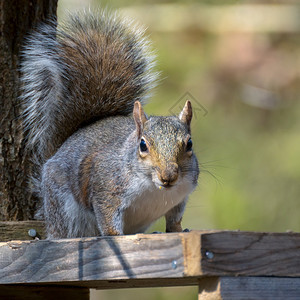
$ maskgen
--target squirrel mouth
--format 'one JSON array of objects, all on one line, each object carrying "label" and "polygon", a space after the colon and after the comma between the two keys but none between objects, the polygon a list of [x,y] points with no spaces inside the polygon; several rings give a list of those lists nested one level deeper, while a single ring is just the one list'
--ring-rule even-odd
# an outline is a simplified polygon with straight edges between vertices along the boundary
[{"label": "squirrel mouth", "polygon": [[163,181],[155,179],[154,178],[153,182],[157,189],[158,188],[160,190],[169,190],[173,188],[177,185],[177,181],[169,182],[171,181]]},{"label": "squirrel mouth", "polygon": [[174,185],[169,183],[167,184],[159,184],[158,187],[160,190],[166,189],[170,189],[170,188],[174,187]]}]

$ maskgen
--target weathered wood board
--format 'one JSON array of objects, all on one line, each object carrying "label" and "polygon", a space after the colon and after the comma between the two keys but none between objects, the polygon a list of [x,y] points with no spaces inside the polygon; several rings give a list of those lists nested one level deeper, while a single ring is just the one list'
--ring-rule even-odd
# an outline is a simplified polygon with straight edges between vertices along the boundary
[{"label": "weathered wood board", "polygon": [[[201,267],[203,274],[222,276],[227,275],[238,276],[242,275],[247,276],[277,276],[300,277],[300,233],[267,233],[249,232],[227,231],[218,232],[203,234],[201,236],[201,248],[202,254]],[[213,253],[213,258],[209,259],[206,254]]]},{"label": "weathered wood board", "polygon": [[300,277],[300,233],[264,233],[229,231],[193,231],[188,233],[150,234],[141,234],[125,236],[54,240],[14,241],[0,243],[0,284],[51,284],[76,285],[99,288],[143,286],[157,286],[178,285],[179,281],[182,285],[197,284],[198,278],[210,276],[267,276]]},{"label": "weathered wood board", "polygon": [[38,221],[9,221],[7,222],[0,222],[0,242],[2,242],[14,240],[33,240],[34,238],[35,237],[31,237],[28,233],[29,230],[33,229],[36,231],[38,239],[39,238],[45,238],[45,233],[44,222]]},{"label": "weathered wood board", "polygon": [[13,241],[5,243],[0,243],[0,283],[66,283],[72,281],[80,281],[146,278],[182,277],[184,272],[184,266],[181,239],[178,235],[174,234],[168,235],[138,235],[114,237],[57,240],[25,241]]},{"label": "weathered wood board", "polygon": [[239,300],[243,299],[252,300],[281,300],[294,299],[292,300],[300,299],[300,278],[264,277],[222,277],[218,278],[207,278],[199,280],[199,293],[198,300]]}]

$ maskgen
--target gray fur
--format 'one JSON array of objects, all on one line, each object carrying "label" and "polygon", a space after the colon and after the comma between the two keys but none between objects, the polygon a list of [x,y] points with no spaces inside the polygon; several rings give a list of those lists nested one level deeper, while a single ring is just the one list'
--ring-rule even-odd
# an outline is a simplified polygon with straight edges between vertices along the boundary
[{"label": "gray fur", "polygon": [[[28,38],[22,54],[23,58],[21,66],[22,78],[22,94],[21,99],[25,110],[24,115],[24,123],[28,133],[28,146],[35,150],[37,155],[42,159],[50,158],[66,139],[82,125],[112,115],[126,115],[131,114],[134,102],[138,100],[144,103],[149,96],[149,91],[156,85],[157,73],[153,72],[154,64],[154,56],[150,50],[149,43],[145,38],[143,30],[136,28],[133,23],[107,11],[102,11],[95,14],[85,13],[70,16],[68,21],[59,25],[57,29],[53,20],[39,26],[36,32],[32,33]],[[103,63],[106,69],[100,69]],[[84,40],[79,36],[85,36]],[[98,41],[94,37],[99,37]]]},{"label": "gray fur", "polygon": [[[22,73],[22,102],[24,106],[24,116],[25,128],[28,133],[28,146],[35,154],[35,158],[41,169],[35,183],[43,202],[40,214],[45,218],[48,238],[76,237],[100,235],[130,234],[145,231],[155,220],[166,215],[167,231],[181,231],[180,223],[188,196],[196,188],[199,172],[197,159],[191,151],[186,151],[186,142],[190,135],[190,123],[183,121],[192,117],[191,106],[186,106],[180,117],[146,117],[141,109],[131,116],[135,101],[145,102],[151,89],[155,85],[157,74],[153,72],[154,60],[142,32],[120,18],[115,14],[102,12],[96,15],[88,13],[72,17],[55,32],[55,24],[43,25],[29,37],[23,54]],[[149,153],[142,155],[140,149],[141,135],[149,144]],[[136,118],[142,113],[143,117],[137,122]]]}]

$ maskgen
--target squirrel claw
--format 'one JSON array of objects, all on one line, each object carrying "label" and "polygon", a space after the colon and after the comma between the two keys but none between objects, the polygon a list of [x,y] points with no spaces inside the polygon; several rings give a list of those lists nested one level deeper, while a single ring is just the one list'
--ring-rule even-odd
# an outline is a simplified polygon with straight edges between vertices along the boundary
[{"label": "squirrel claw", "polygon": [[160,234],[164,233],[159,231],[156,231],[152,232],[152,234]]},{"label": "squirrel claw", "polygon": [[186,228],[181,232],[190,232],[190,229]]}]

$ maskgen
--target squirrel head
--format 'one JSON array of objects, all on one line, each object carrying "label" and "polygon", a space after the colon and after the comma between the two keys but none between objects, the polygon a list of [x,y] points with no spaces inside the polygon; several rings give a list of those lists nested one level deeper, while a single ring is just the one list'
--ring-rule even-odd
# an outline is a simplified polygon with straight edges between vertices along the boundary
[{"label": "squirrel head", "polygon": [[[191,101],[186,101],[185,105],[178,117],[174,116],[160,117],[155,116],[148,118],[144,112],[140,102],[136,101],[134,107],[133,112],[133,116],[136,126],[136,132],[139,144],[138,153],[139,159],[152,170],[152,179],[159,188],[167,188],[171,187],[177,183],[178,179],[186,174],[190,174],[191,169],[197,162],[192,149],[191,130],[192,110]],[[198,167],[196,167],[197,178],[198,176]]]}]

